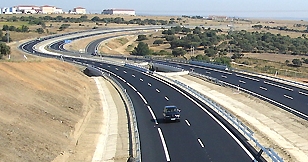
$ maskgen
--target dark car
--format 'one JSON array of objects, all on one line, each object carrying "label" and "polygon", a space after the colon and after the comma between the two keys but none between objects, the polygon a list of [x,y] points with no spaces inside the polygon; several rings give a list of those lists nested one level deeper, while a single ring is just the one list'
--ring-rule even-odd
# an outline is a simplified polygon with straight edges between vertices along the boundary
[{"label": "dark car", "polygon": [[163,116],[165,121],[178,121],[179,123],[180,119],[180,112],[181,110],[176,107],[177,106],[171,105],[169,106],[165,106],[163,112]]}]

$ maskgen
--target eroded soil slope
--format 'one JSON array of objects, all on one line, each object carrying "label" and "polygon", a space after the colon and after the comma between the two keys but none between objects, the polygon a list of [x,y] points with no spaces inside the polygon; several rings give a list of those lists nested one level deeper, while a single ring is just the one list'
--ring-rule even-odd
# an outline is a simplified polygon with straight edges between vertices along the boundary
[{"label": "eroded soil slope", "polygon": [[70,64],[54,60],[47,59],[43,59],[39,61],[27,62],[1,62],[0,65],[0,161],[51,161],[66,151],[68,146],[78,140],[74,131],[78,130],[78,123],[89,110],[94,106],[91,102],[91,93],[96,90],[91,85],[94,81],[84,75],[81,70]]}]

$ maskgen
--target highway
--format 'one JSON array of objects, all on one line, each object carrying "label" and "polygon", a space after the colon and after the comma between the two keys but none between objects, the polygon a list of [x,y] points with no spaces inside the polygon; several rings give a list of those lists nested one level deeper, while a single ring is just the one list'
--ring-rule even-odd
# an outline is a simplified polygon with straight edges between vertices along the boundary
[{"label": "highway", "polygon": [[[123,67],[96,61],[90,61],[83,58],[73,58],[62,56],[64,61],[75,61],[82,62],[106,69],[111,73],[116,75],[123,79],[118,79],[128,91],[136,109],[137,118],[141,142],[142,156],[142,160],[147,161],[186,161],[190,160],[197,161],[252,161],[256,153],[245,141],[241,135],[223,120],[219,121],[217,114],[209,114],[210,108],[183,92],[173,86],[163,82],[153,76]],[[161,119],[162,117],[162,110],[165,105],[174,105],[179,106],[182,111],[181,115],[183,120],[179,123],[163,123]],[[33,46],[40,41],[34,41],[21,46],[32,54],[33,52]],[[38,52],[34,52],[36,54],[47,57],[55,57]]]},{"label": "highway", "polygon": [[[101,67],[122,78],[118,80],[128,92],[134,104],[137,118],[141,142],[142,158],[143,161],[189,161],[231,161],[250,161],[253,159],[245,152],[246,148],[243,149],[221,125],[206,112],[210,109],[205,105],[192,99],[178,89],[171,88],[174,86],[162,82],[156,78],[148,74],[142,73],[129,69],[109,64],[94,63],[93,65]],[[162,119],[162,110],[165,105],[177,105],[181,110],[182,121],[178,123],[164,123]],[[163,139],[160,134],[161,130]],[[251,147],[247,149],[253,150]],[[165,148],[163,143],[165,141]]]},{"label": "highway", "polygon": [[[160,61],[156,60],[150,60],[151,62],[164,64],[172,66],[179,67],[179,66],[185,70],[191,71],[192,70],[197,73],[215,78],[224,82],[246,90],[251,92],[257,94],[256,96],[277,106],[304,119],[308,120],[308,108],[307,110],[308,103],[308,86],[306,86],[307,89],[305,89],[283,83],[260,77],[256,76],[248,75],[248,74],[229,71],[196,65],[188,64],[184,63]],[[87,49],[88,54],[95,51],[97,46],[102,40],[99,39],[90,43],[88,47],[93,47]],[[141,60],[150,61],[147,59],[138,58]],[[135,57],[130,59],[136,59]]]},{"label": "highway", "polygon": [[[215,78],[224,82],[246,90],[251,92],[257,94],[256,96],[273,104],[287,111],[307,120],[308,120],[308,111],[307,107],[308,103],[308,86],[306,86],[307,89],[300,88],[298,87],[264,78],[260,77],[232,71],[228,71],[220,69],[216,69],[211,67],[206,67],[202,66],[176,62],[170,62],[154,60],[150,60],[151,62],[164,64],[177,67],[181,67],[185,70],[191,71],[192,70],[197,73]],[[91,42],[90,47],[96,47],[100,40]],[[96,49],[90,48],[92,49],[88,49],[88,52],[92,52]],[[144,59],[140,58],[140,60],[144,60],[149,61],[148,59]],[[135,57],[130,59],[136,59]]]}]

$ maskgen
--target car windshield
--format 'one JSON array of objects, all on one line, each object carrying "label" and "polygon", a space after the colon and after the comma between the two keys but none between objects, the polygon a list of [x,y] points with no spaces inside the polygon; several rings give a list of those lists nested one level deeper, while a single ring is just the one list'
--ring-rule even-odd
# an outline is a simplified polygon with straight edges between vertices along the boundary
[{"label": "car windshield", "polygon": [[165,111],[170,112],[176,112],[177,110],[177,108],[167,108],[167,110]]}]

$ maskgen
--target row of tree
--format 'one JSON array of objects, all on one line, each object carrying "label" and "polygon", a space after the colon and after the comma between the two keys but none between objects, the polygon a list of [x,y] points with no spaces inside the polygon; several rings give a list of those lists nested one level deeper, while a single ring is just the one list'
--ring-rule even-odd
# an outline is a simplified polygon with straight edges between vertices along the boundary
[{"label": "row of tree", "polygon": [[2,30],[3,31],[9,31],[24,32],[29,32],[29,27],[25,25],[20,26],[22,27],[17,27],[13,26],[3,25]]},{"label": "row of tree", "polygon": [[[283,36],[279,34],[274,34],[267,32],[257,32],[235,31],[225,34],[220,29],[215,30],[197,27],[193,29],[178,26],[162,31],[163,37],[154,40],[153,44],[158,44],[169,43],[172,50],[172,53],[161,53],[167,54],[171,54],[176,57],[185,55],[187,51],[192,49],[197,50],[203,50],[205,55],[199,55],[191,58],[193,59],[206,61],[210,60],[209,58],[215,62],[229,65],[232,59],[242,58],[245,53],[268,53],[291,54],[298,55],[296,54],[306,55],[308,50],[308,39],[299,37],[297,38],[292,38],[289,36]],[[145,55],[158,54],[160,53],[151,51],[146,43],[139,42],[138,46],[132,52],[133,55]],[[297,61],[296,59],[291,61],[293,66],[301,66],[301,63],[308,63],[308,60]],[[139,35],[137,41],[147,40],[145,35]],[[226,57],[226,53],[233,53],[232,57]]]},{"label": "row of tree", "polygon": [[24,16],[18,17],[14,16],[7,18],[7,21],[15,22],[20,21],[25,21],[29,23],[30,24],[40,25],[44,25],[46,21],[47,22],[56,22],[73,23],[92,22],[114,23],[119,24],[129,24],[148,25],[167,25],[168,23],[172,23],[173,21],[149,19],[145,19],[143,20],[139,18],[134,19],[130,20],[125,20],[125,19],[121,17],[109,18],[101,18],[97,16],[94,17],[90,19],[85,15],[80,16],[79,18],[71,17],[64,17],[60,15],[55,17],[53,17],[48,15],[46,16],[39,17],[29,16]]},{"label": "row of tree", "polygon": [[211,57],[218,55],[224,55],[229,52],[234,53],[274,53],[283,54],[304,55],[308,54],[308,39],[300,37],[296,38],[292,38],[289,36],[283,36],[280,34],[273,34],[269,32],[250,32],[242,30],[243,31],[234,31],[227,34],[222,33],[220,29],[214,30],[197,27],[191,31],[184,27],[172,27],[171,29],[165,30],[162,33],[165,39],[170,45],[172,49],[180,47],[184,49],[188,49],[193,48],[199,50],[204,50],[205,54]]},{"label": "row of tree", "polygon": [[[307,28],[303,30],[289,28],[286,26],[275,26],[273,27],[269,26],[265,26],[258,24],[257,25],[253,25],[252,28],[257,29],[261,29],[263,28],[269,30],[269,29],[278,30],[288,31],[293,32],[308,33],[308,29]],[[300,27],[298,26],[294,25],[296,27]],[[303,26],[299,26],[301,27]]]}]

